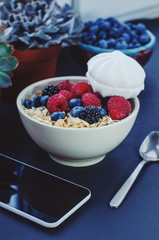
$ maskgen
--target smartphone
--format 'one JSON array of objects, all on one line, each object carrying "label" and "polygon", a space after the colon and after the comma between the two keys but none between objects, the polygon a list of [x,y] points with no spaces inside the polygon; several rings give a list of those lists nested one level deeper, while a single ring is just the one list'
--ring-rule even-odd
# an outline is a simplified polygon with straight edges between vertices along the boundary
[{"label": "smartphone", "polygon": [[39,224],[45,227],[52,228],[56,227],[59,225],[73,213],[89,200],[91,194],[90,190],[84,187],[59,177],[48,173],[26,164],[0,153],[0,207],[4,208],[19,215]]}]

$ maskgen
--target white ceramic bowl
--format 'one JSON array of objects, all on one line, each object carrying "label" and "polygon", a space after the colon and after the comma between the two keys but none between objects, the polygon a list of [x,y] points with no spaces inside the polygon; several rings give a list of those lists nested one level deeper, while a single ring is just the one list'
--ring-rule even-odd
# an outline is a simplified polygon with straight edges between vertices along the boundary
[{"label": "white ceramic bowl", "polygon": [[50,157],[54,160],[62,164],[70,166],[87,166],[95,164],[99,162],[105,158],[106,154],[112,150],[120,144],[126,137],[132,128],[137,116],[139,109],[139,101],[137,97],[133,99],[134,105],[134,109],[132,113],[126,118],[114,124],[102,127],[96,128],[84,128],[80,129],[74,128],[64,128],[53,126],[48,125],[37,121],[32,118],[25,113],[22,107],[22,104],[26,96],[31,95],[39,90],[43,89],[47,85],[52,83],[56,84],[60,81],[68,79],[74,83],[78,81],[87,81],[87,77],[77,76],[67,76],[65,77],[57,77],[50,79],[43,80],[35,83],[27,87],[18,95],[17,100],[17,106],[21,119],[26,130],[32,139],[43,149],[48,152]]}]

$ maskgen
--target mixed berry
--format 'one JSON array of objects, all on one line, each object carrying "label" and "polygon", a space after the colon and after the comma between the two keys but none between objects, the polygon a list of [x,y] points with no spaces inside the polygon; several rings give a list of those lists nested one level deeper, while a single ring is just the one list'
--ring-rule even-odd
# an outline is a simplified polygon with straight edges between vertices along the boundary
[{"label": "mixed berry", "polygon": [[90,124],[92,124],[98,122],[100,117],[100,111],[98,107],[94,106],[86,106],[84,110],[80,112],[79,117],[80,118],[86,121]]},{"label": "mixed berry", "polygon": [[120,50],[125,49],[129,49],[141,47],[143,45],[147,44],[150,40],[150,36],[148,35],[146,26],[142,23],[139,23],[135,24],[130,22],[126,23],[122,23],[120,22],[116,19],[112,17],[104,19],[100,18],[95,21],[90,21],[86,22],[84,28],[82,32],[82,35],[81,42],[86,44],[95,46],[104,49],[116,49]]},{"label": "mixed berry", "polygon": [[81,119],[91,124],[96,123],[105,116],[109,115],[112,120],[120,120],[128,116],[132,112],[132,107],[130,101],[121,96],[115,96],[103,98],[99,93],[94,92],[90,84],[85,82],[78,82],[74,84],[67,80],[65,80],[56,85],[49,85],[45,87],[42,91],[29,98],[25,98],[23,105],[27,109],[34,108],[38,108],[42,106],[47,109],[48,113],[50,117],[51,121],[57,121],[60,119],[66,119],[68,112],[72,118],[77,118]]},{"label": "mixed berry", "polygon": [[42,92],[42,96],[45,96],[46,95],[50,97],[55,94],[56,94],[60,91],[58,87],[53,85],[49,85],[45,87]]}]

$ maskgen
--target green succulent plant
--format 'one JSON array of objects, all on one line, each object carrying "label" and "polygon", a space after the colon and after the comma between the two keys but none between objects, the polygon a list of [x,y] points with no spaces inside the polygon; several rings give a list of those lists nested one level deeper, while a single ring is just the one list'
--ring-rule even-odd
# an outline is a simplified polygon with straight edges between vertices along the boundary
[{"label": "green succulent plant", "polygon": [[18,61],[12,54],[14,51],[13,47],[9,44],[8,43],[6,39],[12,30],[11,28],[5,29],[5,25],[3,24],[4,25],[0,25],[0,86],[1,88],[5,88],[11,86],[12,84],[11,80],[12,74],[12,70],[14,70],[18,65]]}]

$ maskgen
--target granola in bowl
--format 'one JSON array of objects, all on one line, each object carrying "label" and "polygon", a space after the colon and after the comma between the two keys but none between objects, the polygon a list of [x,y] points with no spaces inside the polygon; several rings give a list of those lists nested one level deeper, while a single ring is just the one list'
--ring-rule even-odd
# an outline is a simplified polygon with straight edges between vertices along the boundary
[{"label": "granola in bowl", "polygon": [[107,116],[107,115],[99,119],[100,120],[96,123],[90,124],[87,122],[77,117],[76,118],[71,116],[71,115],[69,112],[67,115],[64,119],[59,119],[56,121],[52,121],[49,114],[47,109],[44,107],[34,108],[28,109],[23,106],[24,111],[31,117],[40,122],[50,125],[59,127],[72,128],[90,128],[106,126],[106,125],[116,123],[114,122],[118,122],[118,120],[112,120],[110,116]]}]

